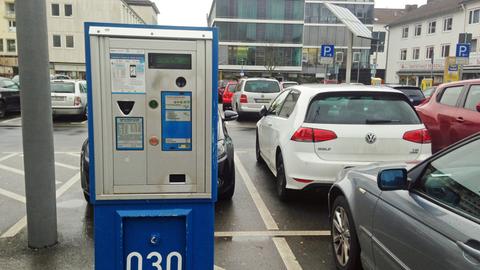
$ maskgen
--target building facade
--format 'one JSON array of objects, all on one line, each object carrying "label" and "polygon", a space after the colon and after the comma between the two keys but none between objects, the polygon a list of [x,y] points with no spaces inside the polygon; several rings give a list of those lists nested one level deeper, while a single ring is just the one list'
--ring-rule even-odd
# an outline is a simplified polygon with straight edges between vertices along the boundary
[{"label": "building facade", "polygon": [[18,73],[18,62],[17,53],[16,36],[16,32],[15,9],[14,0],[1,0],[0,3],[0,68],[0,76],[5,76],[10,77],[17,73]]},{"label": "building facade", "polygon": [[[279,0],[214,0],[208,19],[208,25],[219,27],[219,68],[221,72],[221,77],[234,78],[244,75],[251,76],[273,76],[285,79],[293,79],[311,81],[335,77],[335,71],[340,71],[340,78],[344,72],[345,61],[340,61],[335,65],[328,66],[320,63],[320,49],[323,44],[332,44],[336,46],[339,60],[343,60],[342,53],[346,52],[348,33],[347,28],[324,6],[325,2],[338,2],[339,6],[348,7],[363,23],[372,28],[374,0],[358,1]],[[354,51],[358,53],[360,62],[359,66],[363,74],[369,70],[370,40],[354,39]],[[358,66],[354,66],[355,72]]]},{"label": "building facade", "polygon": [[388,25],[389,36],[387,70],[387,82],[414,85],[420,85],[423,79],[434,77],[434,84],[443,83],[443,77],[446,57],[456,55],[456,46],[459,42],[471,44],[471,51],[469,63],[463,66],[462,79],[480,78],[480,53],[477,44],[480,37],[480,0],[430,0],[426,5],[419,7],[408,12],[403,16]]},{"label": "building facade", "polygon": [[[103,22],[137,24],[156,23],[156,18],[151,14],[159,14],[156,5],[148,1],[141,1],[137,0],[132,2],[121,0],[46,0],[50,69],[51,74],[64,74],[77,79],[85,78],[84,22]],[[6,25],[15,24],[14,0],[0,0],[0,10],[5,7],[3,19],[7,19],[8,23],[4,22],[0,28],[0,38],[4,43],[6,50],[1,51],[0,66],[9,59],[10,66],[4,66],[3,69],[10,72],[3,73],[4,76],[11,76],[18,73],[18,68],[16,44],[16,35],[15,28],[2,28]],[[146,4],[145,2],[149,2],[152,12],[149,13],[145,10]],[[138,4],[138,14],[135,10]]]}]

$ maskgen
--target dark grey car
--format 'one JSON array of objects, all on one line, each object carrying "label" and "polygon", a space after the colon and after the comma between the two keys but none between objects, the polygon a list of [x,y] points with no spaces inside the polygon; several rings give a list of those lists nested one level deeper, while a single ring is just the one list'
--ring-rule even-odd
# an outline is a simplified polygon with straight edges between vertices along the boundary
[{"label": "dark grey car", "polygon": [[409,164],[380,164],[344,170],[329,192],[329,199],[331,219],[332,245],[337,269],[358,269],[361,263],[365,269],[433,269],[437,270],[468,269],[480,269],[480,133],[479,133],[440,152],[416,166]]}]

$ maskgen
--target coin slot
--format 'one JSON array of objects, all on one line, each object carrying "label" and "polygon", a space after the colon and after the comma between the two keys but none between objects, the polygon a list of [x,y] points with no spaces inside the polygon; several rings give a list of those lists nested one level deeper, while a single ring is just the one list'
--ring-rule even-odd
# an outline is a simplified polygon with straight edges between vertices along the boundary
[{"label": "coin slot", "polygon": [[176,85],[180,88],[182,88],[186,86],[186,82],[187,83],[185,78],[183,77],[178,77],[176,80]]},{"label": "coin slot", "polygon": [[133,108],[135,103],[135,101],[117,101],[117,103],[120,109],[124,115],[129,115]]}]

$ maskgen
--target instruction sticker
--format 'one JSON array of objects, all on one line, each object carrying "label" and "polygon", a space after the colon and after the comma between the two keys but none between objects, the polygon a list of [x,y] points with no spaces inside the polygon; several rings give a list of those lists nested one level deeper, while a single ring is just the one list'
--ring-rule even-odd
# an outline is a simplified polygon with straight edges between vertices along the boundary
[{"label": "instruction sticker", "polygon": [[190,110],[191,108],[191,96],[187,95],[186,96],[176,95],[178,96],[172,95],[169,95],[165,96],[165,109],[168,110]]},{"label": "instruction sticker", "polygon": [[143,121],[143,117],[115,117],[116,125],[116,150],[144,150],[144,142]]},{"label": "instruction sticker", "polygon": [[144,52],[136,50],[135,51],[125,50],[110,50],[111,74],[112,92],[123,93],[145,93],[145,56]]},{"label": "instruction sticker", "polygon": [[192,93],[183,91],[162,91],[161,95],[162,105],[162,151],[192,151]]}]

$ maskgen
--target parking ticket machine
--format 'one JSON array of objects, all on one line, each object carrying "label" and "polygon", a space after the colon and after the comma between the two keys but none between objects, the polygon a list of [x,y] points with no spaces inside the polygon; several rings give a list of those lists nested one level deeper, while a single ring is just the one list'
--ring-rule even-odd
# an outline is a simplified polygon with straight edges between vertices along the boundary
[{"label": "parking ticket machine", "polygon": [[165,269],[169,270],[192,269],[213,269],[214,203],[216,199],[217,167],[216,159],[217,97],[216,87],[217,61],[217,34],[214,28],[193,28],[86,23],[85,28],[88,93],[88,114],[90,158],[90,185],[91,201],[94,206],[95,269],[124,269],[128,270]]}]

